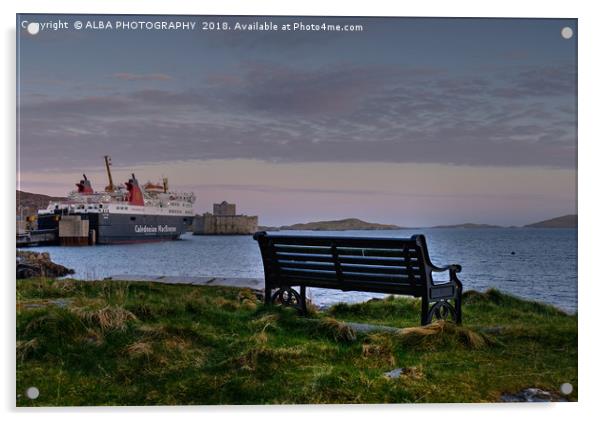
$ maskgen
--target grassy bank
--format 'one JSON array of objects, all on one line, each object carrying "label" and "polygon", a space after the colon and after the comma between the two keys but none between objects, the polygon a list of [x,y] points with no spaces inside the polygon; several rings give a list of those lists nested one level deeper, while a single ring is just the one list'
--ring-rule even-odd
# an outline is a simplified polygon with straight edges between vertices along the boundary
[{"label": "grassy bank", "polygon": [[[362,322],[402,327],[419,326],[419,300],[398,298],[353,305],[342,304],[308,318],[298,317],[291,309],[265,308],[250,291],[225,288],[139,283],[31,279],[17,281],[17,406],[228,404],[437,402],[469,402],[498,401],[502,393],[513,393],[531,386],[555,392],[563,382],[571,382],[576,389],[567,399],[577,400],[577,318],[549,306],[523,301],[494,291],[466,294],[463,327],[445,323],[396,333],[355,333],[340,321]],[[32,385],[41,391],[36,401],[27,398],[24,391]],[[405,368],[400,378],[388,379],[383,373],[396,368]]]}]

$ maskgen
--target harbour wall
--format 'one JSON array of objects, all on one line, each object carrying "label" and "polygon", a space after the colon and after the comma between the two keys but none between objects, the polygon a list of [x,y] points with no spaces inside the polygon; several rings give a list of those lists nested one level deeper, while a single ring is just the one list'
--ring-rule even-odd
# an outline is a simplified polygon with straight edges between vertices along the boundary
[{"label": "harbour wall", "polygon": [[258,221],[258,216],[236,215],[214,215],[210,213],[206,213],[195,217],[193,227],[193,235],[249,235],[253,234],[257,231]]},{"label": "harbour wall", "polygon": [[61,245],[68,246],[77,246],[94,244],[96,240],[96,234],[94,230],[90,230],[89,225],[89,220],[86,219],[82,220],[80,215],[65,215],[59,220],[58,231],[59,241]]}]

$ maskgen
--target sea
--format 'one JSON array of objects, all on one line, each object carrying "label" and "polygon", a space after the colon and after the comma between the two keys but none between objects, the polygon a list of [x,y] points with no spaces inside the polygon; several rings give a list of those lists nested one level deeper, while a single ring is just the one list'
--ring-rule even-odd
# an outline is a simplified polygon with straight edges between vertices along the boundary
[{"label": "sea", "polygon": [[[409,237],[415,234],[425,234],[432,262],[440,266],[454,263],[463,266],[459,277],[466,290],[482,291],[493,288],[524,298],[551,304],[569,313],[577,312],[577,229],[517,228],[440,228],[436,229],[407,229],[399,230],[318,232],[300,231],[281,231],[280,234],[363,236],[380,237]],[[258,246],[251,236],[197,236],[187,233],[178,241],[157,243],[79,247],[67,247],[53,246],[28,248],[33,251],[49,252],[53,261],[75,270],[73,277],[83,280],[97,280],[120,275],[163,276],[213,276],[263,278],[263,268]],[[328,306],[338,302],[359,302],[375,298],[383,298],[382,294],[309,289],[308,296],[317,306]]]}]

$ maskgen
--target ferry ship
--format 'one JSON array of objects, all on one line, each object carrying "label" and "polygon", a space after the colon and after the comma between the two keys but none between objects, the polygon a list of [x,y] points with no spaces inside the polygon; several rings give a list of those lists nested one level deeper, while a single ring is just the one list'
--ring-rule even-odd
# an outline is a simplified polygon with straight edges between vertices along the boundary
[{"label": "ferry ship", "polygon": [[109,156],[104,157],[109,184],[103,191],[95,191],[85,174],[77,185],[77,190],[70,193],[66,200],[49,203],[48,208],[38,210],[38,230],[47,230],[58,229],[60,219],[66,215],[74,215],[89,221],[90,234],[94,237],[97,244],[115,244],[175,240],[179,238],[193,222],[194,214],[193,205],[196,199],[194,193],[170,192],[167,178],[163,178],[162,183],[147,183],[141,186],[134,173],[123,185],[114,185],[111,170],[111,160]]}]

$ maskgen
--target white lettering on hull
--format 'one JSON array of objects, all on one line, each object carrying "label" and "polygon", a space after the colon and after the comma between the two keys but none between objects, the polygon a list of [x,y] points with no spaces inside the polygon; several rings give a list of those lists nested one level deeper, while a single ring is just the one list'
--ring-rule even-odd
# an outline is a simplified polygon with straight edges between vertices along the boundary
[{"label": "white lettering on hull", "polygon": [[134,228],[136,233],[173,233],[177,232],[177,228],[172,226],[164,225],[152,226],[154,225],[135,225]]}]

